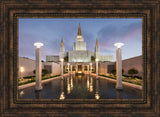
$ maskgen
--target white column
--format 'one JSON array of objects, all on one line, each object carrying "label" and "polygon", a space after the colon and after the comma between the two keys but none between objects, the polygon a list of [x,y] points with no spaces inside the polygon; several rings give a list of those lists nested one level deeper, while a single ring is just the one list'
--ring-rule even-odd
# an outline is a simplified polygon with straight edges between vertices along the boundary
[{"label": "white column", "polygon": [[117,78],[116,89],[123,89],[122,82],[122,62],[121,58],[122,60],[121,55],[121,50],[119,47],[116,52],[116,74]]},{"label": "white column", "polygon": [[87,65],[87,71],[89,75],[89,65]]},{"label": "white column", "polygon": [[92,72],[92,63],[90,63],[90,75]]},{"label": "white column", "polygon": [[98,59],[96,59],[96,77],[98,80]]},{"label": "white column", "polygon": [[72,73],[72,65],[70,65],[71,67],[71,75]]},{"label": "white column", "polygon": [[84,65],[82,63],[82,73],[84,73]]},{"label": "white column", "polygon": [[61,76],[63,80],[63,59],[61,59]]},{"label": "white column", "polygon": [[69,62],[68,64],[68,76],[69,74]]},{"label": "white column", "polygon": [[78,65],[76,63],[76,74],[78,71]]},{"label": "white column", "polygon": [[36,83],[35,90],[41,90],[42,89],[41,80],[41,74],[42,70],[41,63],[41,53],[40,48],[37,48],[36,51]]}]

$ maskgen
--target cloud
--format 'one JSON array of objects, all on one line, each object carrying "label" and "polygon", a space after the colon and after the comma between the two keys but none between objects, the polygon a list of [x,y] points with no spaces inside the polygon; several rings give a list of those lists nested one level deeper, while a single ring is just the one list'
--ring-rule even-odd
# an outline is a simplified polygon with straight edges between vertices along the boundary
[{"label": "cloud", "polygon": [[96,40],[96,39],[93,34],[87,31],[84,31],[83,35],[84,39],[85,43],[86,41],[87,48],[88,50],[93,51],[94,51]]},{"label": "cloud", "polygon": [[142,23],[140,22],[132,22],[134,23],[124,25],[120,25],[118,26],[113,23],[114,24],[109,24],[104,27],[100,29],[97,35],[98,35],[99,43],[102,50],[107,48],[111,48],[115,47],[112,45],[117,42],[122,42],[124,43],[128,41],[132,41],[134,39],[138,40],[139,39],[143,39],[141,38],[142,36]]},{"label": "cloud", "polygon": [[[48,20],[45,21],[41,20],[35,21],[33,20],[29,21],[29,20],[21,22],[19,26],[19,55],[34,58],[35,56],[35,48],[33,45],[34,42],[39,41],[43,43],[44,43],[44,45],[41,50],[42,50],[42,59],[45,59],[46,54],[47,55],[57,55],[59,54],[59,50],[61,39],[62,37],[66,51],[69,51],[73,49],[73,44],[77,35],[79,21],[81,24],[81,28],[82,34],[87,45],[87,49],[91,51],[94,51],[95,46],[96,42],[96,38],[98,38],[100,49],[102,55],[111,55],[115,54],[115,50],[114,43],[118,42],[122,42],[126,44],[123,48],[124,53],[126,49],[130,51],[135,50],[135,55],[137,55],[138,51],[133,48],[131,48],[135,46],[139,49],[141,49],[141,45],[142,41],[142,20],[138,19],[119,19],[113,18],[115,19],[104,19],[103,24],[97,20],[93,22],[93,19],[88,21],[86,24],[86,22],[82,22],[82,23],[78,20],[65,19],[64,21],[58,20],[57,19],[53,21],[52,22],[53,19],[48,21]],[[138,43],[138,46],[135,44]],[[125,55],[128,57],[128,54]]]}]

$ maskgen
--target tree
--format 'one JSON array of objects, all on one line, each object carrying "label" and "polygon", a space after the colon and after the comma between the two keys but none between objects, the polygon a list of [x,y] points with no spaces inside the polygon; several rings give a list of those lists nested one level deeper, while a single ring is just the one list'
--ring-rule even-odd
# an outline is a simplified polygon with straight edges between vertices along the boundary
[{"label": "tree", "polygon": [[95,57],[93,56],[91,56],[91,61],[94,62],[95,62]]},{"label": "tree", "polygon": [[110,71],[112,72],[111,73],[115,75],[116,74],[116,70],[114,69]]},{"label": "tree", "polygon": [[68,56],[67,56],[65,57],[64,58],[64,62],[68,62]]},{"label": "tree", "polygon": [[33,70],[33,73],[36,74],[36,70]]},{"label": "tree", "polygon": [[[42,69],[42,75],[44,75],[48,74],[48,70],[46,69]],[[33,70],[33,73],[36,74],[36,70]]]},{"label": "tree", "polygon": [[48,74],[48,70],[46,69],[42,69],[42,75],[44,75]]},{"label": "tree", "polygon": [[138,74],[138,71],[136,69],[132,68],[133,69],[128,70],[128,74],[129,74],[133,76],[134,74]]},{"label": "tree", "polygon": [[[111,73],[115,75],[116,75],[116,69],[113,69],[112,71],[111,69]],[[122,68],[122,73],[123,75],[124,71]]]},{"label": "tree", "polygon": [[122,69],[122,74],[124,74],[124,69]]}]

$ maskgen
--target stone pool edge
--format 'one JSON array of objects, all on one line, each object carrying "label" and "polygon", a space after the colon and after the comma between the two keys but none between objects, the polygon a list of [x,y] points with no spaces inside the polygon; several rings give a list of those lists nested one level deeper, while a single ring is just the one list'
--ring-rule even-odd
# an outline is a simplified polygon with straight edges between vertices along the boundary
[{"label": "stone pool edge", "polygon": [[[19,90],[32,86],[36,85],[35,84],[35,82],[31,82],[33,83],[26,84],[19,86],[18,85],[18,90]],[[61,76],[56,76],[58,77],[49,78],[51,79],[42,80],[42,83],[50,81],[54,79],[60,78]],[[67,76],[69,74],[64,74],[63,76]]]},{"label": "stone pool edge", "polygon": [[[126,82],[122,81],[122,84],[128,86],[133,87],[131,88],[135,88],[141,90],[142,90],[142,86],[136,85],[137,84],[133,84]],[[98,76],[98,77],[109,80],[115,82],[117,81],[114,79],[109,78],[102,76]],[[92,74],[94,76],[97,74]]]}]

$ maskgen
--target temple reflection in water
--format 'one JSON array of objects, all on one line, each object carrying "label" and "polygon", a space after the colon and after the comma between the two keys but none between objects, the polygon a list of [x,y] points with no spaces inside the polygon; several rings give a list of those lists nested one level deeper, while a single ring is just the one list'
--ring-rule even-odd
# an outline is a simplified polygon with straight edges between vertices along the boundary
[{"label": "temple reflection in water", "polygon": [[89,75],[85,75],[79,74],[81,75],[76,75],[62,76],[64,77],[54,79],[48,82],[46,82],[42,84],[43,88],[43,90],[39,91],[35,91],[34,89],[35,87],[33,86],[19,90],[18,95],[20,100],[21,99],[58,99],[62,100],[71,99],[93,99],[97,100],[104,99],[139,99],[142,97],[142,93],[141,91],[130,87],[124,86],[124,90],[122,91],[117,91],[115,88],[115,82],[112,82],[102,78],[98,78],[98,79],[94,76]]}]

